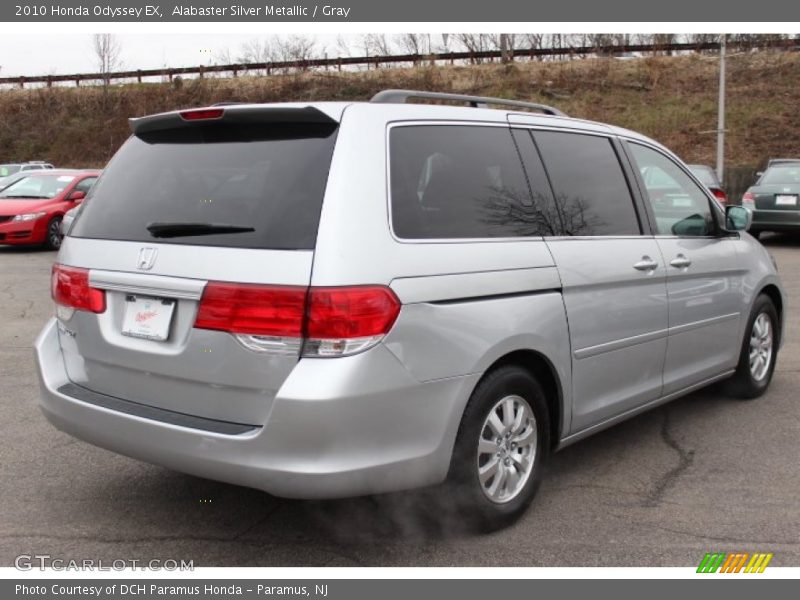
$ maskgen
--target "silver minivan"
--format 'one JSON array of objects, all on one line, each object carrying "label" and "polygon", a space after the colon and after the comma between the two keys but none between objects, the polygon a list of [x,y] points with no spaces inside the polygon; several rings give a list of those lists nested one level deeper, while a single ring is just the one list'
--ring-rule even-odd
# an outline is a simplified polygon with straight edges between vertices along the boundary
[{"label": "silver minivan", "polygon": [[532,502],[546,455],[608,426],[721,379],[734,396],[756,398],[769,386],[781,340],[785,298],[774,264],[765,249],[745,232],[751,217],[741,206],[722,208],[676,156],[646,137],[616,127],[570,118],[547,106],[472,96],[389,90],[367,102],[221,105],[131,119],[132,134],[92,189],[58,256],[51,278],[56,313],[35,342],[44,414],[58,429],[103,448],[184,472],[295,498],[336,498],[443,484],[448,501],[489,528],[509,522]]}]

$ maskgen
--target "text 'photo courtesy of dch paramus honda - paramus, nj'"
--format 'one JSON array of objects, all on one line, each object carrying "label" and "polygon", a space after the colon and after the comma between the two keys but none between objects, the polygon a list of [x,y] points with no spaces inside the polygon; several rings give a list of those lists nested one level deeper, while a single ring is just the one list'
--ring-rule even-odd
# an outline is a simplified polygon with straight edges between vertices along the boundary
[{"label": "text 'photo courtesy of dch paramus honda - paramus, nj'", "polygon": [[57,428],[100,447],[183,472],[259,489],[288,498],[339,498],[438,485],[468,521],[488,530],[511,522],[531,504],[549,454],[631,416],[720,380],[734,397],[757,398],[769,386],[782,338],[784,294],[771,256],[747,231],[754,213],[743,206],[722,206],[686,165],[665,147],[633,131],[568,117],[553,107],[497,99],[387,89],[366,102],[323,102],[210,106],[131,119],[132,134],[91,189],[61,246],[51,277],[56,313],[35,341],[43,413]]}]

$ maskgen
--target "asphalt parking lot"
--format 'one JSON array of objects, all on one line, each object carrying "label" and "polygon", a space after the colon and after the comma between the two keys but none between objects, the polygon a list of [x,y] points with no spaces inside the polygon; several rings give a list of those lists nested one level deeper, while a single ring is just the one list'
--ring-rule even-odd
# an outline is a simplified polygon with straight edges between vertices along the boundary
[{"label": "asphalt parking lot", "polygon": [[486,536],[470,533],[427,493],[408,493],[369,498],[323,502],[287,501],[253,490],[203,480],[125,458],[75,440],[49,426],[39,411],[31,343],[53,310],[49,295],[49,270],[56,253],[0,247],[0,565],[10,566],[19,554],[45,554],[64,559],[192,559],[196,566],[694,566],[709,551],[774,552],[773,566],[800,566],[800,334],[800,237],[772,236],[764,241],[777,260],[789,299],[786,339],[769,393],[751,403],[728,399],[712,388],[679,400],[585,440],[554,456],[534,505],[515,526]]}]

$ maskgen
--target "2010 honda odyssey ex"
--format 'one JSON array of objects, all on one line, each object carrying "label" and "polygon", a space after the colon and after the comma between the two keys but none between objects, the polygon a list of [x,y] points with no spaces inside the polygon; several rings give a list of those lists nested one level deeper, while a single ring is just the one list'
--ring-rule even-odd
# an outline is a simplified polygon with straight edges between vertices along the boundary
[{"label": "2010 honda odyssey ex", "polygon": [[[569,118],[549,107],[495,99],[397,90],[379,93],[371,102],[228,105],[160,114],[131,120],[133,133],[93,188],[59,253],[51,281],[56,314],[36,340],[43,412],[57,428],[100,447],[185,472],[299,498],[332,498],[392,491],[444,483],[461,509],[489,527],[506,523],[531,503],[548,453],[643,411],[726,377],[734,395],[759,397],[770,383],[780,342],[785,301],[776,269],[764,248],[745,232],[751,217],[741,206],[720,207],[680,160],[659,144],[625,129]],[[440,104],[405,102],[415,97]]]}]

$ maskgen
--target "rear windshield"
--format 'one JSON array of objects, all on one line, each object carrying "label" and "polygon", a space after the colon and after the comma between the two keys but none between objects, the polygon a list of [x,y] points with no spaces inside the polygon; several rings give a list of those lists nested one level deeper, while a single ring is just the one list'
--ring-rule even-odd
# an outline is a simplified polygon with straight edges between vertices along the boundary
[{"label": "rear windshield", "polygon": [[761,185],[780,184],[784,184],[795,185],[800,184],[800,163],[789,164],[770,167],[764,174],[760,182]]},{"label": "rear windshield", "polygon": [[[73,237],[195,245],[273,249],[314,249],[322,202],[335,140],[335,124],[270,123],[261,125],[216,124],[148,133],[131,137],[123,146],[90,192],[81,215],[70,233]],[[171,230],[168,236],[153,234],[166,227]],[[192,225],[181,232],[181,225]]]}]

